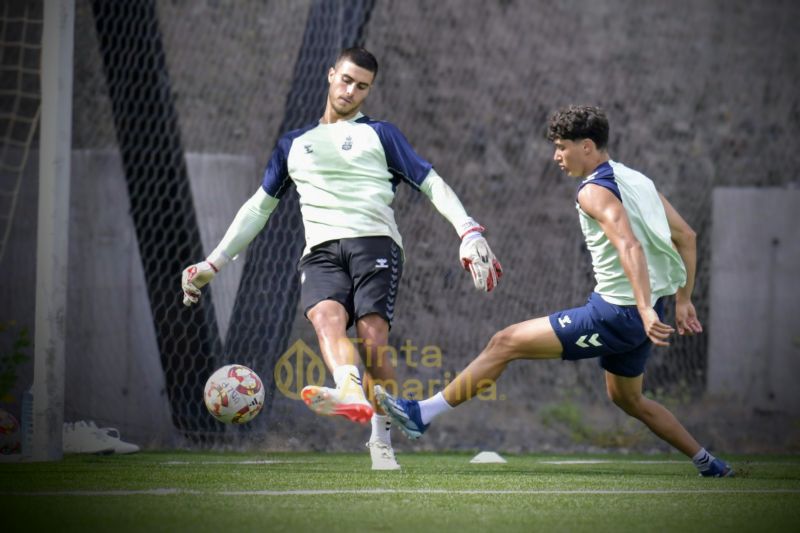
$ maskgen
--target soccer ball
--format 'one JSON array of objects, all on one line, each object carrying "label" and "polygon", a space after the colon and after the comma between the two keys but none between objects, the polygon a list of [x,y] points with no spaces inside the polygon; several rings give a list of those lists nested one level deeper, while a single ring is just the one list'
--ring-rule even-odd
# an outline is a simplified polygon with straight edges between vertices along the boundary
[{"label": "soccer ball", "polygon": [[258,375],[248,367],[237,364],[231,364],[222,367],[215,371],[207,380],[204,391],[204,402],[210,413],[218,420],[224,423],[243,424],[253,419],[261,410],[264,404],[265,391],[262,382]]},{"label": "soccer ball", "polygon": [[9,454],[19,453],[21,448],[20,436],[20,426],[16,418],[10,413],[0,408],[0,454],[4,455]]}]

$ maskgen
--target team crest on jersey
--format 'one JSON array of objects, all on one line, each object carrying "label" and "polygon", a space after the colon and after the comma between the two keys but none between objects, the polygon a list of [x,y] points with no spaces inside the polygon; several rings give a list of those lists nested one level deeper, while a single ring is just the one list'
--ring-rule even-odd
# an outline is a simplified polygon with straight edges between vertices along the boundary
[{"label": "team crest on jersey", "polygon": [[341,148],[346,151],[351,149],[353,145],[351,136],[347,136]]}]

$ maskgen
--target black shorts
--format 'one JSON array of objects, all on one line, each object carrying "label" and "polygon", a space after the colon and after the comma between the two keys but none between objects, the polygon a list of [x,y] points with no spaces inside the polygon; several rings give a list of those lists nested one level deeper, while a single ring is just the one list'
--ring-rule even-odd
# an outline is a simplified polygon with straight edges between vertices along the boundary
[{"label": "black shorts", "polygon": [[300,262],[298,268],[301,274],[301,304],[306,317],[309,310],[323,300],[333,300],[342,304],[347,312],[347,328],[353,325],[356,320],[371,313],[377,313],[391,325],[393,318],[399,282],[403,272],[403,254],[399,246],[389,237],[376,236],[352,238],[329,241],[314,247]]}]

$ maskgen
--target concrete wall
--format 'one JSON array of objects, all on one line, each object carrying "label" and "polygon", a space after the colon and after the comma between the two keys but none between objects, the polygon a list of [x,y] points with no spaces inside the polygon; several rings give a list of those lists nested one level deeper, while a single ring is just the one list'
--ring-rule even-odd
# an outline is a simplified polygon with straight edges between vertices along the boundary
[{"label": "concrete wall", "polygon": [[[130,217],[128,195],[119,153],[111,150],[80,150],[73,152],[70,219],[65,402],[65,421],[92,420],[101,426],[117,427],[122,433],[123,439],[147,446],[173,445],[177,436],[172,425],[161,365],[134,227]],[[253,158],[222,155],[188,154],[187,163],[204,249],[208,252],[218,242],[240,205],[258,186],[258,173]],[[7,250],[0,266],[7,276],[0,286],[0,323],[13,320],[33,334],[38,171],[38,154],[32,154],[22,181]],[[227,329],[243,264],[241,260],[233,263],[216,281],[213,288],[218,323],[223,336]],[[30,358],[21,368],[17,385],[3,407],[18,416],[21,393],[32,381],[32,348]],[[175,272],[175,297],[180,298],[180,272]],[[13,339],[7,334],[2,337],[3,354]]]},{"label": "concrete wall", "polygon": [[136,237],[129,213],[130,205],[120,157],[115,151],[85,151],[73,152],[70,226],[66,384],[65,389],[65,421],[85,419],[119,428],[125,440],[146,443],[161,443],[169,440],[172,432],[164,381]]},{"label": "concrete wall", "polygon": [[[260,171],[253,157],[219,154],[186,154],[187,166],[204,251],[208,255],[220,241],[243,202],[253,194],[260,185]],[[222,272],[215,279],[212,287],[215,310],[221,339],[226,337],[234,302],[245,263],[246,250]]]},{"label": "concrete wall", "polygon": [[800,204],[800,189],[770,188],[731,188],[715,188],[713,196],[713,216],[710,308],[708,394],[735,400],[765,411],[800,414],[800,388],[796,385],[800,370],[800,239],[797,232],[796,210]]},{"label": "concrete wall", "polygon": [[[119,155],[113,151],[75,151],[71,203],[66,402],[65,420],[89,419],[103,426],[119,427],[125,439],[145,445],[162,446],[177,442],[164,391],[164,381],[135,237],[128,211],[127,193]],[[800,413],[800,393],[793,383],[800,372],[800,302],[796,277],[800,269],[800,240],[795,235],[792,213],[800,201],[799,189],[771,188],[716,188],[713,197],[711,315],[707,327],[709,338],[708,395],[757,409],[794,415]],[[207,252],[218,242],[241,203],[256,189],[260,172],[253,158],[214,154],[189,154],[186,159],[204,247]],[[0,321],[14,319],[32,329],[34,282],[36,198],[36,168],[30,168],[24,177],[8,250],[0,266],[15,282],[0,284]],[[218,322],[223,335],[227,330],[243,262],[239,260],[221,274],[213,286]],[[31,379],[30,365],[25,365],[15,397]],[[175,293],[180,297],[178,272],[175,273]]]},{"label": "concrete wall", "polygon": [[[3,215],[12,215],[10,230],[0,263],[0,323],[9,327],[0,333],[0,355],[4,356],[10,352],[13,344],[25,329],[32,343],[34,336],[37,221],[38,173],[38,164],[28,165],[23,173],[17,174],[0,170],[0,190],[7,191],[17,190],[16,197],[16,206],[12,211],[10,202],[4,201],[2,205]],[[15,369],[17,376],[16,384],[5,398],[0,398],[0,407],[20,418],[22,392],[32,385],[33,347],[22,350],[29,360]],[[38,161],[38,153],[29,154],[28,161]]]}]

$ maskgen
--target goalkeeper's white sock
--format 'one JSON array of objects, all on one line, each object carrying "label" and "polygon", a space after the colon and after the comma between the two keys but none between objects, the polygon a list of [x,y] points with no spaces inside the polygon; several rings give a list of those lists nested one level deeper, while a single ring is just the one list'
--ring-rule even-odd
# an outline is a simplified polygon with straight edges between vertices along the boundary
[{"label": "goalkeeper's white sock", "polygon": [[704,471],[708,469],[713,461],[716,460],[714,456],[707,452],[705,448],[701,448],[695,455],[692,459],[693,463],[700,472]]},{"label": "goalkeeper's white sock", "polygon": [[441,391],[434,396],[419,402],[420,416],[423,424],[429,424],[432,419],[445,412],[452,410],[454,408],[445,399]]},{"label": "goalkeeper's white sock", "polygon": [[374,413],[371,419],[372,434],[371,432],[370,442],[377,442],[379,441],[391,445],[391,437],[390,433],[391,425],[391,419],[387,416]]},{"label": "goalkeeper's white sock", "polygon": [[361,387],[361,381],[359,369],[354,365],[341,365],[333,370],[333,377],[338,389],[350,392],[350,388],[356,386],[360,389]]},{"label": "goalkeeper's white sock", "polygon": [[350,379],[354,379],[360,383],[361,383],[361,375],[356,365],[340,365],[333,369],[333,381],[335,381],[337,387],[341,389]]}]

